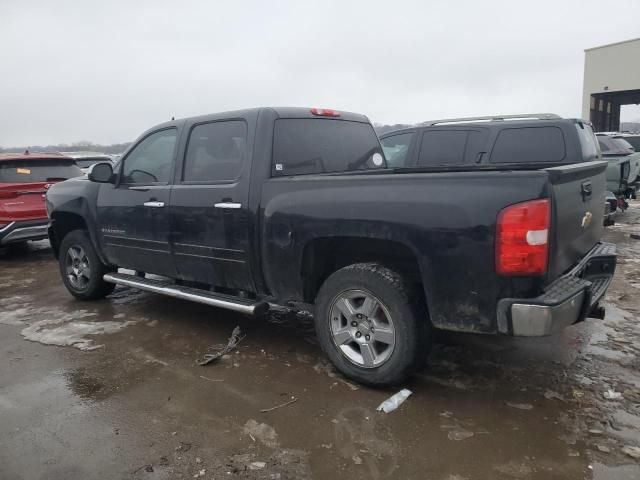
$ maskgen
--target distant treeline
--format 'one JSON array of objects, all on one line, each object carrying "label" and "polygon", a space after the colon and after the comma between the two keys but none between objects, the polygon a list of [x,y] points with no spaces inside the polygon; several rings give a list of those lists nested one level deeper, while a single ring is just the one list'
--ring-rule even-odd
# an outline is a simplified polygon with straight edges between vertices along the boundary
[{"label": "distant treeline", "polygon": [[[0,153],[16,153],[28,150],[32,152],[69,152],[84,151],[99,152],[111,154],[121,154],[130,146],[131,142],[106,145],[101,145],[86,141],[69,144],[62,144],[42,146],[34,146],[14,147],[6,148],[0,147]],[[387,125],[374,123],[374,128],[377,134],[381,135],[390,131],[411,127],[413,125],[407,124],[403,124]],[[621,131],[640,132],[640,122],[621,122]]]},{"label": "distant treeline", "polygon": [[42,146],[34,145],[19,147],[0,148],[0,153],[18,153],[27,150],[31,152],[70,152],[87,151],[114,154],[121,154],[127,149],[131,142],[106,145],[102,145],[89,142],[77,142],[72,144],[62,144]]}]

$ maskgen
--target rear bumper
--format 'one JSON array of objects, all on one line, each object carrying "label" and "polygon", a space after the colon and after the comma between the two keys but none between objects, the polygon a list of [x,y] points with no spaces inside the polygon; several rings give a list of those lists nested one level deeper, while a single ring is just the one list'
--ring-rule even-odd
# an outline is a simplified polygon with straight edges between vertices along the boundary
[{"label": "rear bumper", "polygon": [[602,318],[602,310],[597,303],[604,296],[612,280],[616,264],[616,248],[614,244],[606,243],[599,243],[569,272],[549,285],[541,296],[529,299],[501,299],[498,305],[498,328],[501,333],[517,336],[546,336],[557,332],[592,315]]},{"label": "rear bumper", "polygon": [[0,230],[0,245],[5,245],[30,240],[39,240],[47,238],[47,229],[48,219],[41,219],[43,220],[23,221],[16,221],[9,224]]}]

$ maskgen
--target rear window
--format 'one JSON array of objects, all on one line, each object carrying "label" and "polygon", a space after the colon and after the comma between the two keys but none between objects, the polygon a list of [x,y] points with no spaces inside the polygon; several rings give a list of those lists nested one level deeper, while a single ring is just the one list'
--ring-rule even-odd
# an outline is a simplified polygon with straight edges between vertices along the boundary
[{"label": "rear window", "polygon": [[627,150],[631,152],[635,151],[635,149],[632,144],[627,141],[626,138],[620,137],[614,137],[613,140],[623,149]]},{"label": "rear window", "polygon": [[623,156],[631,154],[630,146],[627,142],[621,143],[618,139],[605,135],[597,136],[598,141],[601,151],[604,155],[613,156]]},{"label": "rear window", "polygon": [[625,137],[624,139],[635,148],[636,151],[640,151],[640,136],[636,136],[638,137]]},{"label": "rear window", "polygon": [[525,127],[521,128],[510,128],[502,130],[498,135],[491,156],[491,163],[550,163],[564,161],[566,154],[564,136],[562,130],[556,127]]},{"label": "rear window", "polygon": [[329,173],[382,168],[386,167],[380,144],[372,126],[365,123],[327,119],[281,119],[275,121],[272,176],[282,176]]},{"label": "rear window", "polygon": [[47,159],[45,160],[27,160],[5,161],[0,162],[0,183],[19,183],[42,182],[64,180],[75,177],[82,176],[83,173],[73,160],[65,160]]}]

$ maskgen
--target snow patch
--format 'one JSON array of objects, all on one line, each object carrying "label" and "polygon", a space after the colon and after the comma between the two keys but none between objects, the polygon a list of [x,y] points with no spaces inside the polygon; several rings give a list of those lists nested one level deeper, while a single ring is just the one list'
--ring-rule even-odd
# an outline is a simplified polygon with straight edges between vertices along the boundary
[{"label": "snow patch", "polygon": [[104,345],[95,344],[95,340],[87,336],[114,333],[136,322],[132,321],[96,321],[88,320],[94,317],[98,317],[97,313],[82,309],[71,311],[66,311],[58,308],[36,307],[31,296],[15,296],[0,300],[0,324],[19,326],[25,326],[20,333],[25,339],[48,345],[71,346],[85,351],[97,349]]}]

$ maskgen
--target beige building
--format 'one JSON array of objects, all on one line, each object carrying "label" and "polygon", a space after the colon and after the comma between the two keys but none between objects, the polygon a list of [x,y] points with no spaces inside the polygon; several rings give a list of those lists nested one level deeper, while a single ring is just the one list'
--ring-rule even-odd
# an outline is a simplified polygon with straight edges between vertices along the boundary
[{"label": "beige building", "polygon": [[640,38],[592,48],[585,50],[585,60],[582,117],[591,121],[597,131],[614,131],[619,130],[620,122],[620,105],[640,104]]}]

